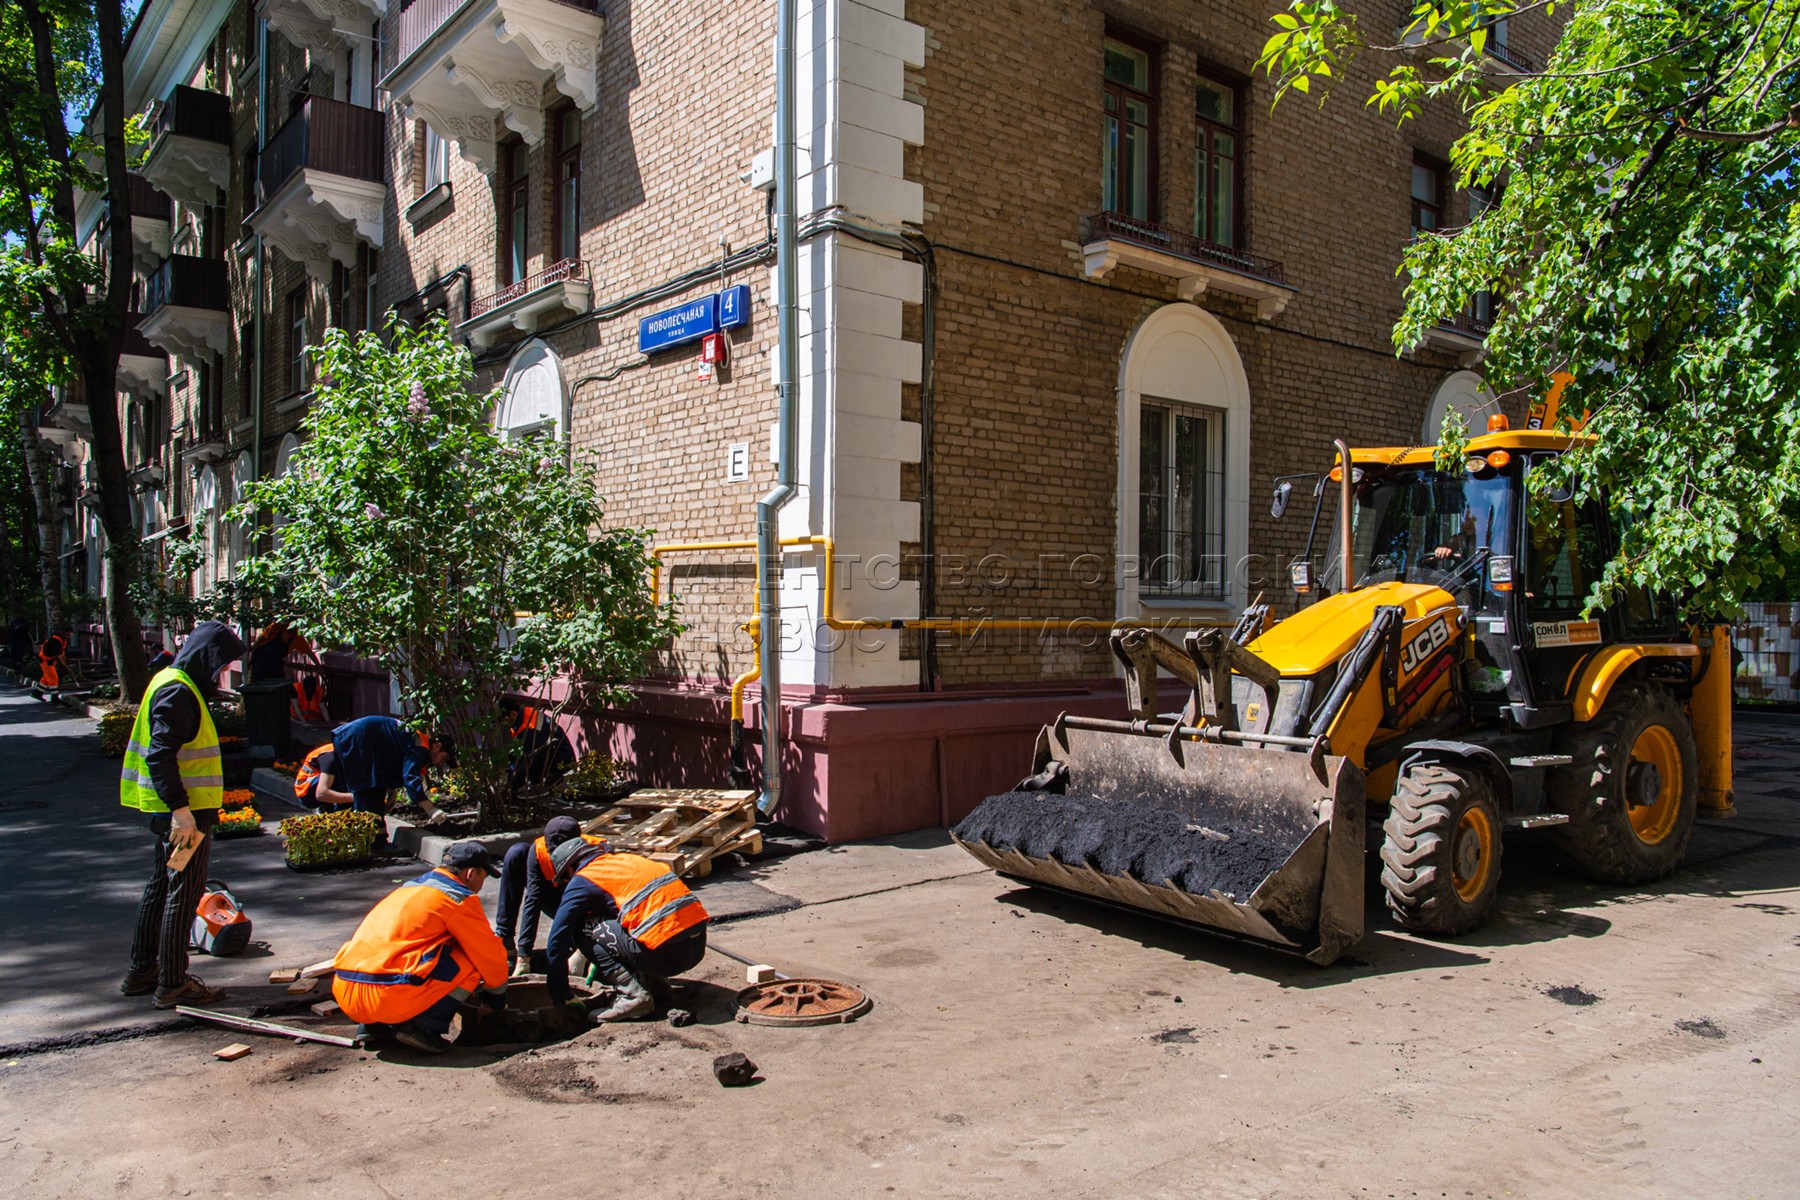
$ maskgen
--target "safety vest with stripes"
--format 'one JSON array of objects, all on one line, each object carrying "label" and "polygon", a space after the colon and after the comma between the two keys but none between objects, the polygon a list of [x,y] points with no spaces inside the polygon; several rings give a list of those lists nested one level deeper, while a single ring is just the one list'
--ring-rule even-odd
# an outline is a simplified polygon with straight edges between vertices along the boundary
[{"label": "safety vest with stripes", "polygon": [[[533,843],[533,853],[542,879],[547,883],[554,883],[557,874],[552,858],[551,850],[545,838],[541,836]],[[605,838],[593,835],[581,834],[581,840],[591,845],[604,845]]]},{"label": "safety vest with stripes", "polygon": [[295,777],[294,790],[296,798],[304,803],[312,800],[315,785],[322,773],[317,763],[318,759],[325,754],[335,751],[332,743],[328,742],[315,748],[307,754],[298,769]]},{"label": "safety vest with stripes", "polygon": [[710,919],[700,902],[667,866],[636,854],[613,852],[596,856],[576,872],[612,897],[618,909],[620,922],[639,944],[648,949],[655,949],[679,934]]},{"label": "safety vest with stripes", "polygon": [[351,941],[344,944],[333,961],[338,979],[381,986],[419,986],[427,981],[445,947],[460,940],[446,924],[464,904],[474,898],[473,911],[485,932],[485,918],[475,893],[439,869],[411,880],[379,902],[362,923]]},{"label": "safety vest with stripes", "polygon": [[156,792],[147,761],[151,736],[151,710],[156,697],[167,686],[184,686],[192,693],[200,711],[200,727],[194,738],[177,750],[178,768],[190,809],[200,811],[220,808],[223,795],[222,763],[218,736],[208,707],[195,683],[183,672],[170,666],[158,672],[144,693],[125,754],[120,783],[121,805],[151,813],[165,813],[170,810]]}]

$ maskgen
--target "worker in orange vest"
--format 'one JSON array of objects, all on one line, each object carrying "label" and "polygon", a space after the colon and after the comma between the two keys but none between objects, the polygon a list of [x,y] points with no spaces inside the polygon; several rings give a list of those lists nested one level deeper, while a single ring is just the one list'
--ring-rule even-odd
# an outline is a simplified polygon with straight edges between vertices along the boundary
[{"label": "worker in orange vest", "polygon": [[326,690],[323,680],[315,675],[303,674],[294,681],[296,697],[293,703],[295,716],[299,721],[315,724],[329,724],[330,718],[325,702]]},{"label": "worker in orange vest", "polygon": [[507,975],[505,948],[489,927],[478,893],[486,878],[499,874],[486,848],[475,842],[458,842],[447,849],[439,867],[401,886],[376,905],[334,959],[333,997],[347,1016],[361,1024],[366,1038],[390,1036],[411,1047],[435,1054],[447,1050],[451,1020],[461,1006],[475,998],[493,1012],[504,1008]]},{"label": "worker in orange vest", "polygon": [[573,999],[567,978],[567,961],[572,950],[580,948],[615,994],[610,1006],[589,1017],[595,1023],[627,1020],[649,1015],[669,999],[668,978],[695,967],[704,956],[709,917],[701,903],[666,865],[636,854],[612,851],[607,844],[576,838],[565,842],[552,853],[555,880],[565,888],[549,936],[545,985],[551,1002],[564,1005]]},{"label": "worker in orange vest", "polygon": [[327,809],[331,811],[341,811],[343,805],[322,805],[317,800],[318,782],[322,776],[335,776],[337,769],[333,743],[328,742],[311,749],[300,764],[294,780],[294,790],[297,802],[303,807]]},{"label": "worker in orange vest", "polygon": [[603,839],[581,834],[579,823],[572,817],[560,814],[546,822],[542,835],[532,841],[517,843],[507,849],[502,861],[500,891],[495,920],[495,931],[508,951],[510,969],[522,961],[529,963],[541,915],[557,913],[564,891],[556,884],[552,853],[567,840],[585,837],[591,844],[601,844]]},{"label": "worker in orange vest", "polygon": [[61,675],[68,667],[66,654],[67,644],[65,638],[53,632],[39,646],[40,672],[39,685],[45,691],[56,691],[61,685]]}]

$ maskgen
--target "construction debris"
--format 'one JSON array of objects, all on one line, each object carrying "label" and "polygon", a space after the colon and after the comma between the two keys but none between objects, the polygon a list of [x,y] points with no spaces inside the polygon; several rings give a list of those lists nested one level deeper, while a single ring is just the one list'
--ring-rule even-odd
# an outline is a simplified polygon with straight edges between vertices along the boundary
[{"label": "construction debris", "polygon": [[778,974],[774,967],[766,964],[756,964],[748,967],[746,971],[746,982],[751,985],[761,984],[771,982],[777,978]]},{"label": "construction debris", "polygon": [[753,855],[762,852],[762,836],[757,830],[754,790],[646,789],[632,793],[583,826],[584,833],[605,837],[615,849],[626,850],[666,864],[678,875],[700,878],[710,874],[712,860],[725,853],[740,852]]},{"label": "construction debris", "polygon": [[315,1015],[321,1017],[328,1017],[339,1013],[341,1009],[335,1000],[326,1000],[310,1005],[310,1011]]},{"label": "construction debris", "polygon": [[739,1087],[746,1086],[753,1082],[758,1070],[757,1065],[741,1052],[734,1052],[715,1058],[712,1065],[713,1073],[723,1087]]},{"label": "construction debris", "polygon": [[334,972],[335,958],[300,968],[282,968],[271,971],[267,981],[272,985],[292,984],[304,980],[313,979]]},{"label": "construction debris", "polygon": [[290,984],[286,990],[287,994],[296,996],[308,994],[316,990],[318,980],[314,979],[303,979]]},{"label": "construction debris", "polygon": [[232,1043],[214,1051],[212,1056],[223,1061],[235,1061],[246,1056],[251,1053],[252,1049],[249,1045],[242,1043]]}]

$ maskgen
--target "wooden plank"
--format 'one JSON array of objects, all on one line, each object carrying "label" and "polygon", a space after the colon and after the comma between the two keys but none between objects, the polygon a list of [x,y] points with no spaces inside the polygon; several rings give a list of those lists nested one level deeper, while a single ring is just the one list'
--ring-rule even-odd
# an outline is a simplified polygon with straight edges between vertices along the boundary
[{"label": "wooden plank", "polygon": [[335,1000],[326,1000],[311,1005],[310,1009],[316,1016],[329,1017],[341,1011],[340,1007]]},{"label": "wooden plank", "polygon": [[243,1043],[233,1043],[213,1051],[213,1057],[225,1061],[235,1061],[244,1057],[252,1052],[252,1047]]},{"label": "wooden plank", "polygon": [[179,1013],[234,1029],[268,1034],[345,1047],[354,1047],[359,1044],[355,1039],[320,1033],[311,1030],[186,1006],[177,1006],[175,1010]]},{"label": "wooden plank", "polygon": [[315,978],[299,980],[289,985],[286,989],[287,994],[295,996],[308,994],[316,989],[319,980]]}]

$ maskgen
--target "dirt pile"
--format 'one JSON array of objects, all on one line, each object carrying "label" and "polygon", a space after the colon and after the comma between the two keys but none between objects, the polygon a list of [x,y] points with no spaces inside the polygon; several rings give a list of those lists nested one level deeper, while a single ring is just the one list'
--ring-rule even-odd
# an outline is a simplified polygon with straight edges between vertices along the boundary
[{"label": "dirt pile", "polygon": [[1216,890],[1244,903],[1262,880],[1282,866],[1299,842],[1272,838],[1260,830],[1213,821],[1205,824],[1186,813],[1153,805],[1107,800],[1078,794],[1062,795],[1039,792],[1011,792],[987,798],[953,830],[958,838],[1074,866],[1087,866],[1104,873],[1203,895]]}]

